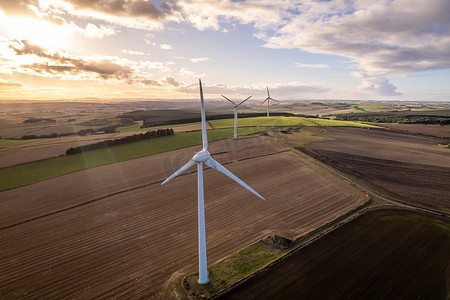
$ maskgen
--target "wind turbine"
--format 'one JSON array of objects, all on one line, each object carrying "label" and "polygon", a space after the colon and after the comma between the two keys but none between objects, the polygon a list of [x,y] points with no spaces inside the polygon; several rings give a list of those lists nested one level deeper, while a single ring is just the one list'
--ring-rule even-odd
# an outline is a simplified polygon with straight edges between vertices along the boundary
[{"label": "wind turbine", "polygon": [[238,138],[237,137],[237,113],[238,107],[250,98],[253,96],[250,96],[238,104],[235,103],[223,95],[221,96],[225,98],[225,99],[232,103],[234,107],[234,139]]},{"label": "wind turbine", "polygon": [[267,117],[269,117],[269,110],[270,100],[272,100],[278,102],[280,101],[274,99],[270,97],[270,95],[268,87],[267,86],[267,91],[268,97],[260,104],[264,104],[267,100]]},{"label": "wind turbine", "polygon": [[206,248],[205,220],[204,201],[203,176],[203,163],[212,168],[223,173],[238,183],[263,200],[265,199],[245,183],[212,158],[208,150],[208,143],[207,138],[205,114],[203,94],[201,80],[199,80],[200,89],[201,105],[202,135],[203,149],[197,153],[183,166],[164,181],[161,185],[162,185],[180,174],[197,163],[198,175],[198,224],[199,246],[199,275],[198,284],[206,284],[209,282],[208,277],[207,265]]}]

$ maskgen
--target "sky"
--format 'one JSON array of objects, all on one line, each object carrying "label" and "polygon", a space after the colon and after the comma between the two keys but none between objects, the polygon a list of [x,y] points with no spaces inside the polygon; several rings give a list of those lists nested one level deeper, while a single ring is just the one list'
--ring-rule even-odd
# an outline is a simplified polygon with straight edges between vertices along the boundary
[{"label": "sky", "polygon": [[265,99],[267,85],[272,97],[281,100],[313,100],[320,99],[367,100],[450,101],[450,1],[446,0],[307,0],[303,1],[271,0],[226,1],[188,0],[147,1],[139,0],[0,0],[0,100],[114,99],[118,100],[137,99],[161,100],[198,98],[198,78],[203,80],[205,97],[218,99],[222,94],[237,101],[252,95],[252,99]]}]

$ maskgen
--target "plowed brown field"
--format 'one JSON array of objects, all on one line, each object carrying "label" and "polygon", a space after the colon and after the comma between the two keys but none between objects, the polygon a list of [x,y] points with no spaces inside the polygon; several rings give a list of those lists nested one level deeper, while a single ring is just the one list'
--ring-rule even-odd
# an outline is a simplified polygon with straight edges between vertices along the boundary
[{"label": "plowed brown field", "polygon": [[[197,200],[195,168],[165,185],[159,185],[163,179],[187,161],[199,147],[193,147],[74,173],[24,187],[0,193],[0,298],[25,298],[29,299],[70,298],[174,298],[174,290],[170,283],[181,281],[181,276],[197,270]],[[212,143],[210,149],[213,156],[267,199],[262,201],[224,175],[211,169],[204,169],[208,262],[213,262],[275,231],[301,235],[329,221],[364,202],[366,195],[317,166],[313,161],[285,150],[269,136],[242,140],[228,140]]]},{"label": "plowed brown field", "polygon": [[311,155],[341,171],[350,175],[355,179],[385,195],[401,201],[419,205],[428,208],[436,208],[446,211],[450,211],[450,149],[439,147],[435,144],[448,140],[404,133],[391,132],[387,130],[381,130],[354,128],[335,128],[327,127],[325,135],[333,140],[313,143],[307,146],[306,151]]},{"label": "plowed brown field", "polygon": [[292,255],[262,272],[217,299],[447,299],[446,283],[450,278],[448,267],[450,262],[450,236],[442,228],[443,224],[449,225],[448,219],[431,217],[428,215],[409,211],[393,210],[379,210],[365,213],[357,218],[302,249],[297,250]]},{"label": "plowed brown field", "polygon": [[448,138],[450,137],[450,126],[431,125],[419,124],[404,124],[388,123],[383,124],[379,124],[379,125],[396,130],[405,131],[412,133],[417,133],[426,135],[430,135],[439,137]]}]

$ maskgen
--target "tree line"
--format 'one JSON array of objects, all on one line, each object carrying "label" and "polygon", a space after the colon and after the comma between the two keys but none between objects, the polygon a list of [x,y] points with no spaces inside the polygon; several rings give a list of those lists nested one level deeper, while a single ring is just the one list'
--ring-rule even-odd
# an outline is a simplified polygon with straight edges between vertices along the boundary
[{"label": "tree line", "polygon": [[349,114],[345,114],[337,115],[335,119],[337,120],[352,121],[373,122],[376,123],[388,123],[411,124],[429,124],[446,125],[450,125],[450,116],[447,115],[447,111],[443,111],[441,115],[434,113],[427,114],[423,112],[419,113],[406,112],[390,113],[381,113]]},{"label": "tree line", "polygon": [[106,148],[119,145],[136,142],[144,140],[166,136],[174,135],[174,131],[171,127],[166,129],[159,129],[151,131],[147,131],[146,133],[136,134],[129,136],[117,139],[111,140],[107,140],[100,142],[92,144],[70,148],[66,150],[66,155],[70,155],[78,153],[100,149]]}]

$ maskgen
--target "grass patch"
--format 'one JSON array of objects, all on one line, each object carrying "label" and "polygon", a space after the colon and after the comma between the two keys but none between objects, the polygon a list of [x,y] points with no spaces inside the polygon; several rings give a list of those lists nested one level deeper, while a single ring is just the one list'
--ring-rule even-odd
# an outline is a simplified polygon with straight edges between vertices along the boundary
[{"label": "grass patch", "polygon": [[359,127],[377,128],[381,128],[381,127],[373,125],[367,124],[365,124],[361,122],[345,121],[337,120],[324,119],[314,118],[315,119],[310,119],[312,122],[318,125],[323,126],[340,126]]},{"label": "grass patch", "polygon": [[194,122],[190,123],[174,124],[161,126],[147,127],[144,129],[149,130],[150,130],[166,128],[170,128],[181,127],[190,125],[201,124],[201,122]]},{"label": "grass patch", "polygon": [[[345,121],[333,120],[316,118],[294,117],[290,117],[277,116],[273,117],[262,117],[246,118],[238,119],[238,127],[257,126],[264,126],[268,127],[275,126],[318,126],[316,125],[325,126],[340,126],[363,127],[367,127],[378,128],[377,126],[365,124],[361,122]],[[222,119],[218,120],[213,120],[209,122],[214,129],[223,128],[227,128],[234,127],[234,119]]]},{"label": "grass patch", "polygon": [[317,127],[288,127],[274,132],[278,137],[284,140],[293,147],[301,147],[307,144],[320,141],[328,140],[330,139],[319,135],[325,130],[323,128]]},{"label": "grass patch", "polygon": [[143,124],[143,121],[135,121],[134,124],[127,126],[123,126],[116,128],[116,132],[121,133],[131,132],[138,131],[147,131],[146,127],[145,129],[141,128]]},{"label": "grass patch", "polygon": [[21,140],[20,140],[1,139],[0,140],[0,149],[2,148],[19,145],[28,143],[38,141],[39,139]]},{"label": "grass patch", "polygon": [[[182,148],[198,145],[202,144],[201,135],[201,131],[176,134],[172,136],[163,137],[116,146],[104,149],[100,149],[67,156],[62,156],[44,160],[27,163],[0,169],[0,191],[11,189],[42,181],[62,175],[95,167],[119,162]],[[228,129],[208,130],[208,141],[212,142],[233,136],[233,128]],[[241,135],[258,133],[259,129],[255,127],[244,128],[240,133]]]},{"label": "grass patch", "polygon": [[271,236],[245,248],[218,262],[208,267],[208,277],[210,281],[207,285],[201,285],[197,283],[199,277],[198,273],[190,275],[185,278],[183,283],[189,294],[196,298],[208,298],[216,294],[225,288],[230,286],[235,283],[252,274],[280,257],[288,251],[287,249],[294,243],[290,240],[276,235]]},{"label": "grass patch", "polygon": [[[289,117],[278,116],[274,117],[260,117],[246,118],[238,119],[238,127],[257,126],[316,126],[309,118],[299,117]],[[213,120],[209,122],[213,128],[225,128],[234,127],[234,119],[221,119],[219,120]]]}]

